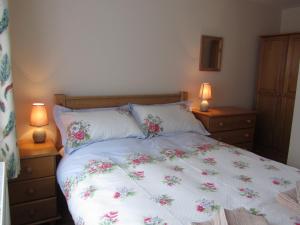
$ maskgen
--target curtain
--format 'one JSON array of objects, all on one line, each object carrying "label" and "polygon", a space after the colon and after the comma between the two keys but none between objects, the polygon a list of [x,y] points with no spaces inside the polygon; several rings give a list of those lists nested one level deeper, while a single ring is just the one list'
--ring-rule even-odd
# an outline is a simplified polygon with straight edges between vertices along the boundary
[{"label": "curtain", "polygon": [[10,50],[9,32],[8,28],[9,22],[9,16],[7,0],[0,0],[0,161],[4,161],[6,165],[7,175],[9,179],[17,177],[20,170],[19,154],[16,142],[16,130],[14,106],[12,88],[13,88],[11,67]]}]

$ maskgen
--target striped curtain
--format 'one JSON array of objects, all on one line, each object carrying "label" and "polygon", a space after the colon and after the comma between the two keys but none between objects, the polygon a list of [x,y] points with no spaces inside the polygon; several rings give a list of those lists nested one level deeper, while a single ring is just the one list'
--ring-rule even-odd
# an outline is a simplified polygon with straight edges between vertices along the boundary
[{"label": "striped curtain", "polygon": [[4,161],[6,163],[7,175],[9,179],[17,177],[20,169],[19,152],[16,143],[15,115],[14,108],[13,96],[12,87],[13,87],[12,78],[11,65],[10,52],[9,29],[8,30],[9,20],[9,14],[8,9],[7,0],[0,0],[0,161]]}]

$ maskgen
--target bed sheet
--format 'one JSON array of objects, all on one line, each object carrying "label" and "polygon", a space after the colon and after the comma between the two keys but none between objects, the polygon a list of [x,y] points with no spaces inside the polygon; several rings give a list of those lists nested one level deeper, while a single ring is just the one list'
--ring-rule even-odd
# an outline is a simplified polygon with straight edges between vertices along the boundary
[{"label": "bed sheet", "polygon": [[58,182],[68,202],[68,206],[76,225],[176,225],[189,225],[193,222],[198,222],[210,219],[216,211],[222,207],[230,209],[244,207],[253,214],[264,215],[272,225],[294,225],[299,223],[300,216],[277,203],[276,196],[279,192],[288,190],[294,187],[297,180],[300,180],[300,171],[295,168],[258,156],[250,152],[217,141],[208,137],[193,133],[183,133],[170,136],[161,136],[144,140],[132,138],[106,141],[92,144],[63,157],[57,170]]}]

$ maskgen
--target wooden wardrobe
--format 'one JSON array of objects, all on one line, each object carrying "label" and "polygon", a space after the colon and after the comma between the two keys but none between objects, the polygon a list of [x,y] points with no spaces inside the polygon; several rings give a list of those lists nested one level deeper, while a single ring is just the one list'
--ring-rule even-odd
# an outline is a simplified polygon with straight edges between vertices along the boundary
[{"label": "wooden wardrobe", "polygon": [[255,143],[255,153],[280,162],[286,163],[288,155],[289,145],[293,115],[295,98],[299,68],[300,58],[300,33],[294,34],[286,34],[270,36],[265,36],[261,37],[261,45],[259,69],[259,73],[257,85],[256,108],[258,114],[257,121]]}]

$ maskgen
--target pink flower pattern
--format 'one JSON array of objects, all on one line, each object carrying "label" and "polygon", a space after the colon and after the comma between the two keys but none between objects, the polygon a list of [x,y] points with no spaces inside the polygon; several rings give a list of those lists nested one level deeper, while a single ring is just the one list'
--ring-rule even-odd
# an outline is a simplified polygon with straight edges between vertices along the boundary
[{"label": "pink flower pattern", "polygon": [[144,164],[151,163],[155,160],[150,156],[142,153],[134,153],[128,157],[128,164],[133,166],[134,167]]},{"label": "pink flower pattern", "polygon": [[63,189],[62,187],[64,195],[67,201],[70,200],[72,191],[77,185],[78,183],[78,181],[76,177],[69,177],[64,181],[63,185]]},{"label": "pink flower pattern", "polygon": [[113,195],[113,198],[116,199],[125,199],[130,196],[134,196],[136,192],[133,189],[125,187],[123,187],[119,188]]},{"label": "pink flower pattern", "polygon": [[216,192],[217,190],[217,189],[214,183],[208,182],[204,182],[206,183],[202,183],[200,187],[201,190],[209,192]]},{"label": "pink flower pattern", "polygon": [[172,186],[177,185],[175,184],[179,184],[181,183],[181,179],[179,177],[168,175],[169,176],[165,176],[163,182],[164,183],[171,187]]},{"label": "pink flower pattern", "polygon": [[205,145],[198,146],[195,148],[198,149],[194,152],[197,153],[204,155],[209,152],[213,150],[215,146],[216,145],[208,144],[203,144]]},{"label": "pink flower pattern", "polygon": [[82,192],[81,193],[81,198],[85,200],[87,200],[89,198],[93,197],[94,194],[97,190],[97,188],[93,186],[90,186],[87,188]]},{"label": "pink flower pattern", "polygon": [[169,159],[183,158],[187,158],[188,157],[186,152],[180,149],[166,149],[162,151],[161,152],[162,156],[163,155]]},{"label": "pink flower pattern", "polygon": [[252,178],[248,176],[244,175],[241,175],[234,177],[237,178],[237,179],[242,181],[246,183],[251,183],[252,182]]},{"label": "pink flower pattern", "polygon": [[201,174],[201,175],[206,176],[212,176],[220,174],[218,172],[214,170],[204,169]]},{"label": "pink flower pattern", "polygon": [[90,160],[86,166],[85,164],[84,172],[90,175],[97,174],[102,174],[110,172],[114,169],[116,165],[111,162],[102,161],[94,160]]},{"label": "pink flower pattern", "polygon": [[239,188],[240,195],[247,198],[251,199],[258,198],[259,196],[258,192],[256,192],[253,190],[249,188]]},{"label": "pink flower pattern", "polygon": [[79,182],[81,182],[91,175],[96,175],[108,173],[112,172],[116,166],[116,165],[110,162],[100,161],[94,160],[90,160],[84,167],[83,171],[77,176],[69,177],[63,182],[63,187],[62,187],[64,195],[66,199],[66,200],[70,200],[72,191],[77,187]]},{"label": "pink flower pattern", "polygon": [[164,220],[156,216],[154,217],[145,217],[144,220],[144,225],[169,225],[163,221]]},{"label": "pink flower pattern", "polygon": [[176,165],[176,166],[173,167],[173,170],[177,172],[183,172],[184,168],[181,167]]},{"label": "pink flower pattern", "polygon": [[161,195],[157,197],[154,198],[154,200],[155,202],[161,204],[159,205],[164,206],[166,205],[170,206],[174,200],[175,199],[170,198],[168,195],[164,194],[162,195]]},{"label": "pink flower pattern", "polygon": [[277,171],[279,170],[279,168],[273,165],[264,165],[264,168],[268,170],[272,170]]},{"label": "pink flower pattern", "polygon": [[142,126],[142,129],[144,133],[147,137],[152,137],[157,135],[164,130],[161,124],[163,123],[163,122],[160,117],[156,116],[151,115],[153,114],[148,114],[146,118],[145,117],[144,122]]},{"label": "pink flower pattern", "polygon": [[235,149],[231,150],[231,151],[234,155],[239,156],[243,155],[241,152]]},{"label": "pink flower pattern", "polygon": [[204,198],[202,199],[201,199],[197,201],[196,202],[196,211],[200,213],[205,213],[210,215],[214,212],[219,210],[220,208],[221,207],[217,204],[216,204],[214,200],[209,200]]},{"label": "pink flower pattern", "polygon": [[145,178],[144,173],[144,171],[133,171],[129,173],[129,177],[130,177],[135,180],[143,180]]},{"label": "pink flower pattern", "polygon": [[201,161],[205,164],[207,164],[213,166],[217,164],[216,160],[214,158],[208,157],[210,158],[205,158]]},{"label": "pink flower pattern", "polygon": [[118,212],[116,211],[111,211],[107,213],[102,216],[100,220],[100,225],[110,225],[114,224],[118,222]]},{"label": "pink flower pattern", "polygon": [[80,146],[88,142],[91,138],[91,136],[89,132],[90,128],[91,125],[86,122],[82,121],[74,121],[70,123],[67,128],[67,146],[71,148],[75,148]]},{"label": "pink flower pattern", "polygon": [[250,166],[249,165],[247,162],[241,161],[234,161],[233,164],[233,166],[240,169],[244,169]]},{"label": "pink flower pattern", "polygon": [[290,218],[293,222],[294,225],[300,225],[300,217],[299,216],[295,216]]},{"label": "pink flower pattern", "polygon": [[[180,177],[184,169],[182,166],[184,161],[178,159],[189,158],[196,153],[191,151],[187,152],[181,149],[163,149],[160,154],[165,158],[163,162],[167,163],[165,168],[169,171],[164,177],[157,176],[158,181],[166,188],[172,187],[172,191],[177,189],[179,185],[183,184],[184,179]],[[67,178],[63,184],[63,191],[68,201],[74,189],[78,187],[78,183],[90,176],[96,176],[111,172],[115,169],[117,165],[110,161],[90,160],[84,167],[83,171],[77,176]],[[148,183],[148,176],[145,178],[145,172],[148,168],[146,167],[141,170],[133,170],[136,166],[143,165],[154,162],[159,163],[155,157],[142,153],[134,153],[127,158],[128,164],[124,167],[126,172],[130,165],[132,170],[127,172],[128,176],[134,180],[144,180]],[[113,202],[118,202],[123,203],[127,198],[134,199],[136,194],[134,189],[127,187],[120,187],[122,188],[112,189],[110,197]],[[196,202],[195,208],[196,212],[210,214],[220,209],[220,206],[213,201],[203,198]],[[105,214],[100,218],[99,225],[112,225],[122,223],[121,218],[119,218],[119,212],[113,210]],[[176,200],[169,196],[169,192],[163,192],[152,198],[155,202],[164,207],[171,206]],[[199,193],[209,192],[210,196],[221,187],[218,187],[217,178],[215,182],[206,182],[200,183],[199,189]],[[249,188],[241,187],[237,188],[239,195],[252,201],[261,196],[258,192]],[[141,218],[145,225],[167,225],[163,218],[148,216]],[[97,190],[97,187],[91,185],[79,192],[82,199],[87,200],[93,197]],[[292,182],[281,177],[268,177],[270,184],[278,186],[289,186]],[[210,169],[205,168],[200,171],[201,179],[214,179],[208,176],[214,176],[219,174],[215,167]],[[262,163],[269,160],[265,159],[260,162],[262,167],[269,171],[265,171],[266,175],[272,172],[276,174],[280,167],[275,166],[270,163]],[[241,172],[241,169],[248,168],[251,164],[246,161],[236,160],[231,163],[237,172]],[[209,144],[197,146],[197,153],[204,155],[213,149],[217,149],[216,145]],[[230,177],[242,181],[246,185],[253,182],[252,177],[243,174]],[[207,157],[201,159],[205,167],[217,165],[216,159],[212,157]],[[255,215],[265,216],[257,208],[250,208],[249,212]],[[83,218],[77,218],[75,225],[85,225]],[[242,154],[233,147],[230,152],[238,156]],[[294,224],[300,224],[296,219]],[[294,170],[300,174],[300,170]],[[239,159],[245,158],[241,156]],[[138,183],[143,184],[144,182]]]},{"label": "pink flower pattern", "polygon": [[285,186],[285,187],[291,184],[291,183],[290,181],[283,178],[274,177],[270,179],[272,179],[272,184],[280,186]]}]

